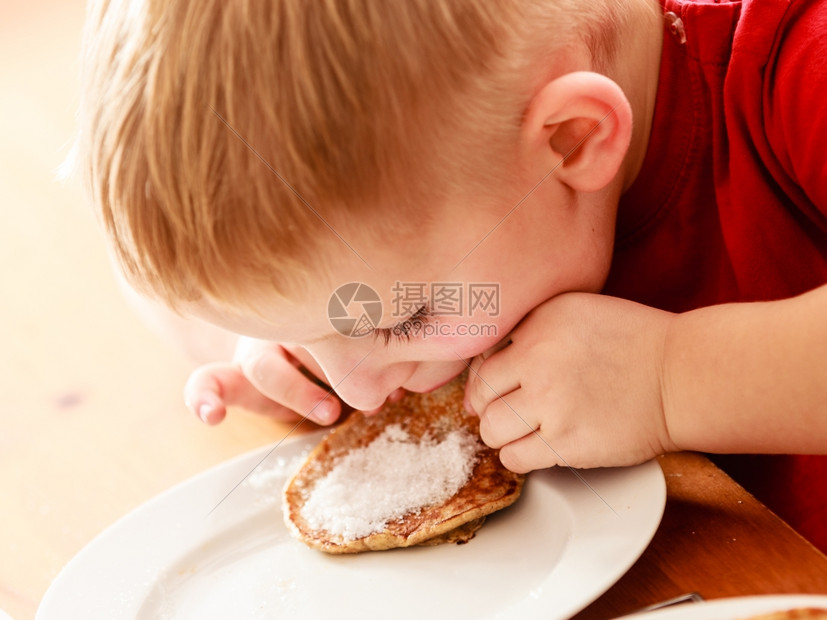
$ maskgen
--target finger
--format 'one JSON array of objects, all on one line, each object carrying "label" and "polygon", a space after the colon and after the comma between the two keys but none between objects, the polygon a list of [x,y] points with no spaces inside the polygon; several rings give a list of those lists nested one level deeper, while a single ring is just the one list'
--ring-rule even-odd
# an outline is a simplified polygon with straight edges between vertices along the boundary
[{"label": "finger", "polygon": [[375,409],[367,410],[363,410],[364,415],[369,416],[377,414],[383,410],[386,405],[400,401],[404,397],[407,392],[404,388],[398,388],[387,396],[384,403]]},{"label": "finger", "polygon": [[512,344],[511,334],[489,349],[485,351],[479,356],[482,360],[486,360],[494,354],[497,353]]},{"label": "finger", "polygon": [[466,388],[464,405],[469,412],[478,413],[485,410],[494,400],[519,388],[520,384],[519,377],[516,370],[517,366],[509,362],[511,346],[501,351],[495,353],[485,360],[480,357],[474,359],[469,369],[469,376]]},{"label": "finger", "polygon": [[476,356],[468,362],[469,374],[469,378],[478,374],[479,369],[486,360],[512,343],[510,337],[504,339],[489,349]]},{"label": "finger", "polygon": [[287,408],[323,425],[332,424],[341,414],[341,404],[331,389],[326,389],[306,377],[300,368],[293,363],[293,358],[286,357],[280,347],[275,346],[261,352],[243,362],[241,368],[245,377],[261,394]]},{"label": "finger", "polygon": [[534,470],[567,464],[555,447],[545,440],[539,432],[533,432],[500,448],[499,456],[503,466],[516,473],[526,473]]},{"label": "finger", "polygon": [[282,350],[284,350],[289,360],[296,366],[303,366],[305,373],[317,378],[316,381],[321,384],[329,385],[326,379],[325,374],[316,360],[311,356],[307,350],[302,347],[296,346],[287,346],[281,345]]},{"label": "finger", "polygon": [[406,394],[406,390],[403,388],[397,388],[387,397],[387,401],[393,403],[400,401]]},{"label": "finger", "polygon": [[404,388],[398,388],[390,393],[387,397],[385,401],[381,406],[371,410],[366,410],[362,412],[368,416],[374,415],[382,411],[384,407],[388,404],[398,402],[404,397],[407,392]]},{"label": "finger", "polygon": [[258,391],[243,375],[238,366],[226,363],[215,363],[200,367],[191,374],[184,388],[185,402],[189,409],[205,422],[212,425],[217,424],[225,418],[227,407],[236,406],[258,413],[269,415],[280,420],[293,420],[299,418],[296,413],[269,399]]},{"label": "finger", "polygon": [[517,390],[491,402],[480,415],[480,435],[483,441],[489,446],[496,449],[521,438],[536,431],[539,426],[527,412],[521,412],[521,391]]},{"label": "finger", "polygon": [[[223,389],[218,375],[238,371],[223,364],[214,364],[206,366],[201,366],[191,373],[184,387],[184,400],[187,407],[204,422],[211,425],[219,424],[226,417],[226,406],[222,397]],[[225,376],[225,380],[230,378]]]},{"label": "finger", "polygon": [[471,414],[477,415],[479,413],[474,408],[471,397],[472,392],[476,389],[475,384],[481,380],[477,376],[480,367],[484,361],[481,356],[474,357],[468,366],[469,370],[464,391],[464,395],[463,406],[465,411]]}]

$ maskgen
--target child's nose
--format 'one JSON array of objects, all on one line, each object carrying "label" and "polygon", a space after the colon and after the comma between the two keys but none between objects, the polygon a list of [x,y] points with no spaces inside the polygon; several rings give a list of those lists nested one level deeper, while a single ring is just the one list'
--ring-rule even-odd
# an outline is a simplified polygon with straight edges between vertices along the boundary
[{"label": "child's nose", "polygon": [[388,366],[369,365],[367,360],[350,369],[342,369],[336,373],[335,378],[329,375],[339,397],[352,407],[364,411],[372,411],[381,407],[387,398],[405,383],[415,370],[416,363],[399,363]]}]

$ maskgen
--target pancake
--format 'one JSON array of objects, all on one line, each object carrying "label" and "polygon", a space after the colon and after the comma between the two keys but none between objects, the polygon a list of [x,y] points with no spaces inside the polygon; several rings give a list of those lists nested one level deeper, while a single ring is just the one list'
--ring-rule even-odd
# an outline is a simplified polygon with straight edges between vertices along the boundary
[{"label": "pancake", "polygon": [[[485,517],[514,503],[521,493],[524,476],[505,469],[500,462],[498,451],[485,446],[479,438],[479,419],[464,412],[462,404],[466,376],[462,375],[448,384],[428,394],[408,393],[400,402],[387,404],[378,414],[367,416],[357,411],[321,441],[285,488],[283,499],[285,523],[296,537],[311,547],[333,554],[354,553],[420,545],[468,542],[483,524]],[[416,502],[418,497],[431,497],[436,493],[437,501]]]}]

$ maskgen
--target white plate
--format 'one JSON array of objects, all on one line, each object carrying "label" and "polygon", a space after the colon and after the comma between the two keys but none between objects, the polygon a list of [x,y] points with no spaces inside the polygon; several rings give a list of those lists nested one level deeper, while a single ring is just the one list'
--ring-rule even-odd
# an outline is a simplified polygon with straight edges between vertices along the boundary
[{"label": "white plate", "polygon": [[628,616],[629,620],[636,618],[648,620],[743,620],[749,616],[805,607],[823,608],[827,609],[827,596],[815,595],[770,595],[760,596],[727,598],[698,603],[684,604],[636,616]]},{"label": "white plate", "polygon": [[152,619],[338,618],[566,618],[588,605],[625,573],[647,546],[662,518],[665,501],[665,482],[657,461],[631,468],[584,471],[558,469],[531,473],[519,503],[493,516],[470,543],[331,557],[292,539],[282,521],[280,492],[289,473],[324,432],[320,432],[280,445],[243,484],[238,484],[272,448],[261,449],[218,466],[176,486],[115,523],[85,547],[59,574],[39,606],[37,620]]}]

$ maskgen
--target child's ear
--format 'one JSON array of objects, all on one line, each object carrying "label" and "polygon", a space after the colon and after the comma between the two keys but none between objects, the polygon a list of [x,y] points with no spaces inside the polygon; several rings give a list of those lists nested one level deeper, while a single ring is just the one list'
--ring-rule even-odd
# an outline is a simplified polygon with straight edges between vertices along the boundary
[{"label": "child's ear", "polygon": [[594,192],[604,188],[617,174],[630,144],[632,127],[632,114],[630,105],[623,91],[615,82],[600,74],[589,72],[573,72],[549,81],[535,96],[530,103],[522,128],[522,145],[528,165],[537,169],[538,178],[544,177],[552,170],[557,179],[577,191]]}]

